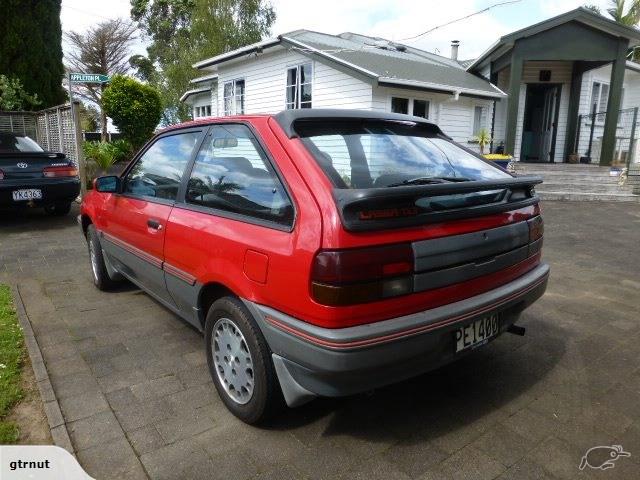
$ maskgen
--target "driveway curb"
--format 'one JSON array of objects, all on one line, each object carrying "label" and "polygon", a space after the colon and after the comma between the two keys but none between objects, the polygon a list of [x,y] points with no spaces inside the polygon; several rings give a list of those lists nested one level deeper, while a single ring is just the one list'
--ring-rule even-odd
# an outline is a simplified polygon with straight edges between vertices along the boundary
[{"label": "driveway curb", "polygon": [[36,339],[27,313],[26,312],[18,286],[13,283],[10,284],[13,295],[16,311],[20,325],[23,331],[24,339],[30,359],[34,374],[43,403],[49,426],[54,444],[65,449],[73,455],[75,455],[74,449],[61,411],[59,403],[51,384],[48,372],[45,365],[39,345]]}]

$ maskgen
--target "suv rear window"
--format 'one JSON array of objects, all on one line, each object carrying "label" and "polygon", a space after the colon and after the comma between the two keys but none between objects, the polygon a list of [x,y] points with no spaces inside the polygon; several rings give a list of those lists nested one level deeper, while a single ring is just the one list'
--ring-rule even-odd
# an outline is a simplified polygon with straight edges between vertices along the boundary
[{"label": "suv rear window", "polygon": [[360,120],[356,121],[334,122],[330,125],[319,122],[303,122],[296,126],[296,131],[323,170],[337,188],[347,189],[351,188],[366,189],[411,184],[417,180],[427,183],[432,179],[457,181],[464,180],[486,180],[511,177],[510,175],[451,141],[417,124],[401,122]]}]

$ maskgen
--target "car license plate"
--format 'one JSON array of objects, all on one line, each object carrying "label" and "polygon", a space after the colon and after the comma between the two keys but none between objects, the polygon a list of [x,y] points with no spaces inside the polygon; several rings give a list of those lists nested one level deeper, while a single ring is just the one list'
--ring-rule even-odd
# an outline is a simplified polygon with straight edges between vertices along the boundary
[{"label": "car license plate", "polygon": [[455,331],[456,353],[469,348],[473,348],[487,343],[489,339],[497,335],[499,331],[499,321],[498,314],[494,314],[475,321],[463,327],[459,328]]},{"label": "car license plate", "polygon": [[42,199],[42,191],[39,189],[24,189],[20,190],[12,191],[12,196],[14,201],[22,201],[37,200]]}]

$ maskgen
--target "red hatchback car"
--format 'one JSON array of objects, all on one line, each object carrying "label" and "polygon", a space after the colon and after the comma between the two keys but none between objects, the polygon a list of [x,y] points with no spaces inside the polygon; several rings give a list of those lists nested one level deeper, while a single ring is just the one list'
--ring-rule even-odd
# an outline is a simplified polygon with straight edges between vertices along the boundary
[{"label": "red hatchback car", "polygon": [[550,267],[541,262],[543,224],[534,187],[541,178],[513,176],[445,136],[437,126],[422,119],[393,113],[340,110],[290,110],[278,114],[207,119],[170,128],[152,138],[120,176],[100,177],[83,201],[79,221],[88,242],[94,283],[103,290],[126,277],[171,310],[204,333],[209,368],[217,390],[230,411],[249,424],[265,419],[283,400],[295,407],[317,396],[345,396],[415,376],[465,355],[506,331],[523,334],[524,329],[514,324],[522,311],[545,292]]}]

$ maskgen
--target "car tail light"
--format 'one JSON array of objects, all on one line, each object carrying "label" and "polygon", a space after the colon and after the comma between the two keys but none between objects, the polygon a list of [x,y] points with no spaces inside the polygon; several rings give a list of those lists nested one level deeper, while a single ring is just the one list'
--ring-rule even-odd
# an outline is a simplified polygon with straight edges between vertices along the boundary
[{"label": "car tail light", "polygon": [[63,166],[56,166],[46,167],[43,169],[43,173],[44,177],[50,178],[65,177],[73,177],[78,176],[78,170],[75,166],[71,165],[65,165]]},{"label": "car tail light", "polygon": [[535,241],[542,237],[544,233],[544,224],[543,220],[541,216],[537,216],[528,221],[529,233],[529,241],[530,243]]},{"label": "car tail light", "polygon": [[346,250],[322,251],[315,256],[312,272],[312,295],[320,304],[335,306],[369,302],[411,293],[413,288],[412,274],[414,261],[413,250],[409,244]]},{"label": "car tail light", "polygon": [[0,172],[0,180],[4,179],[4,173],[1,169]]}]

